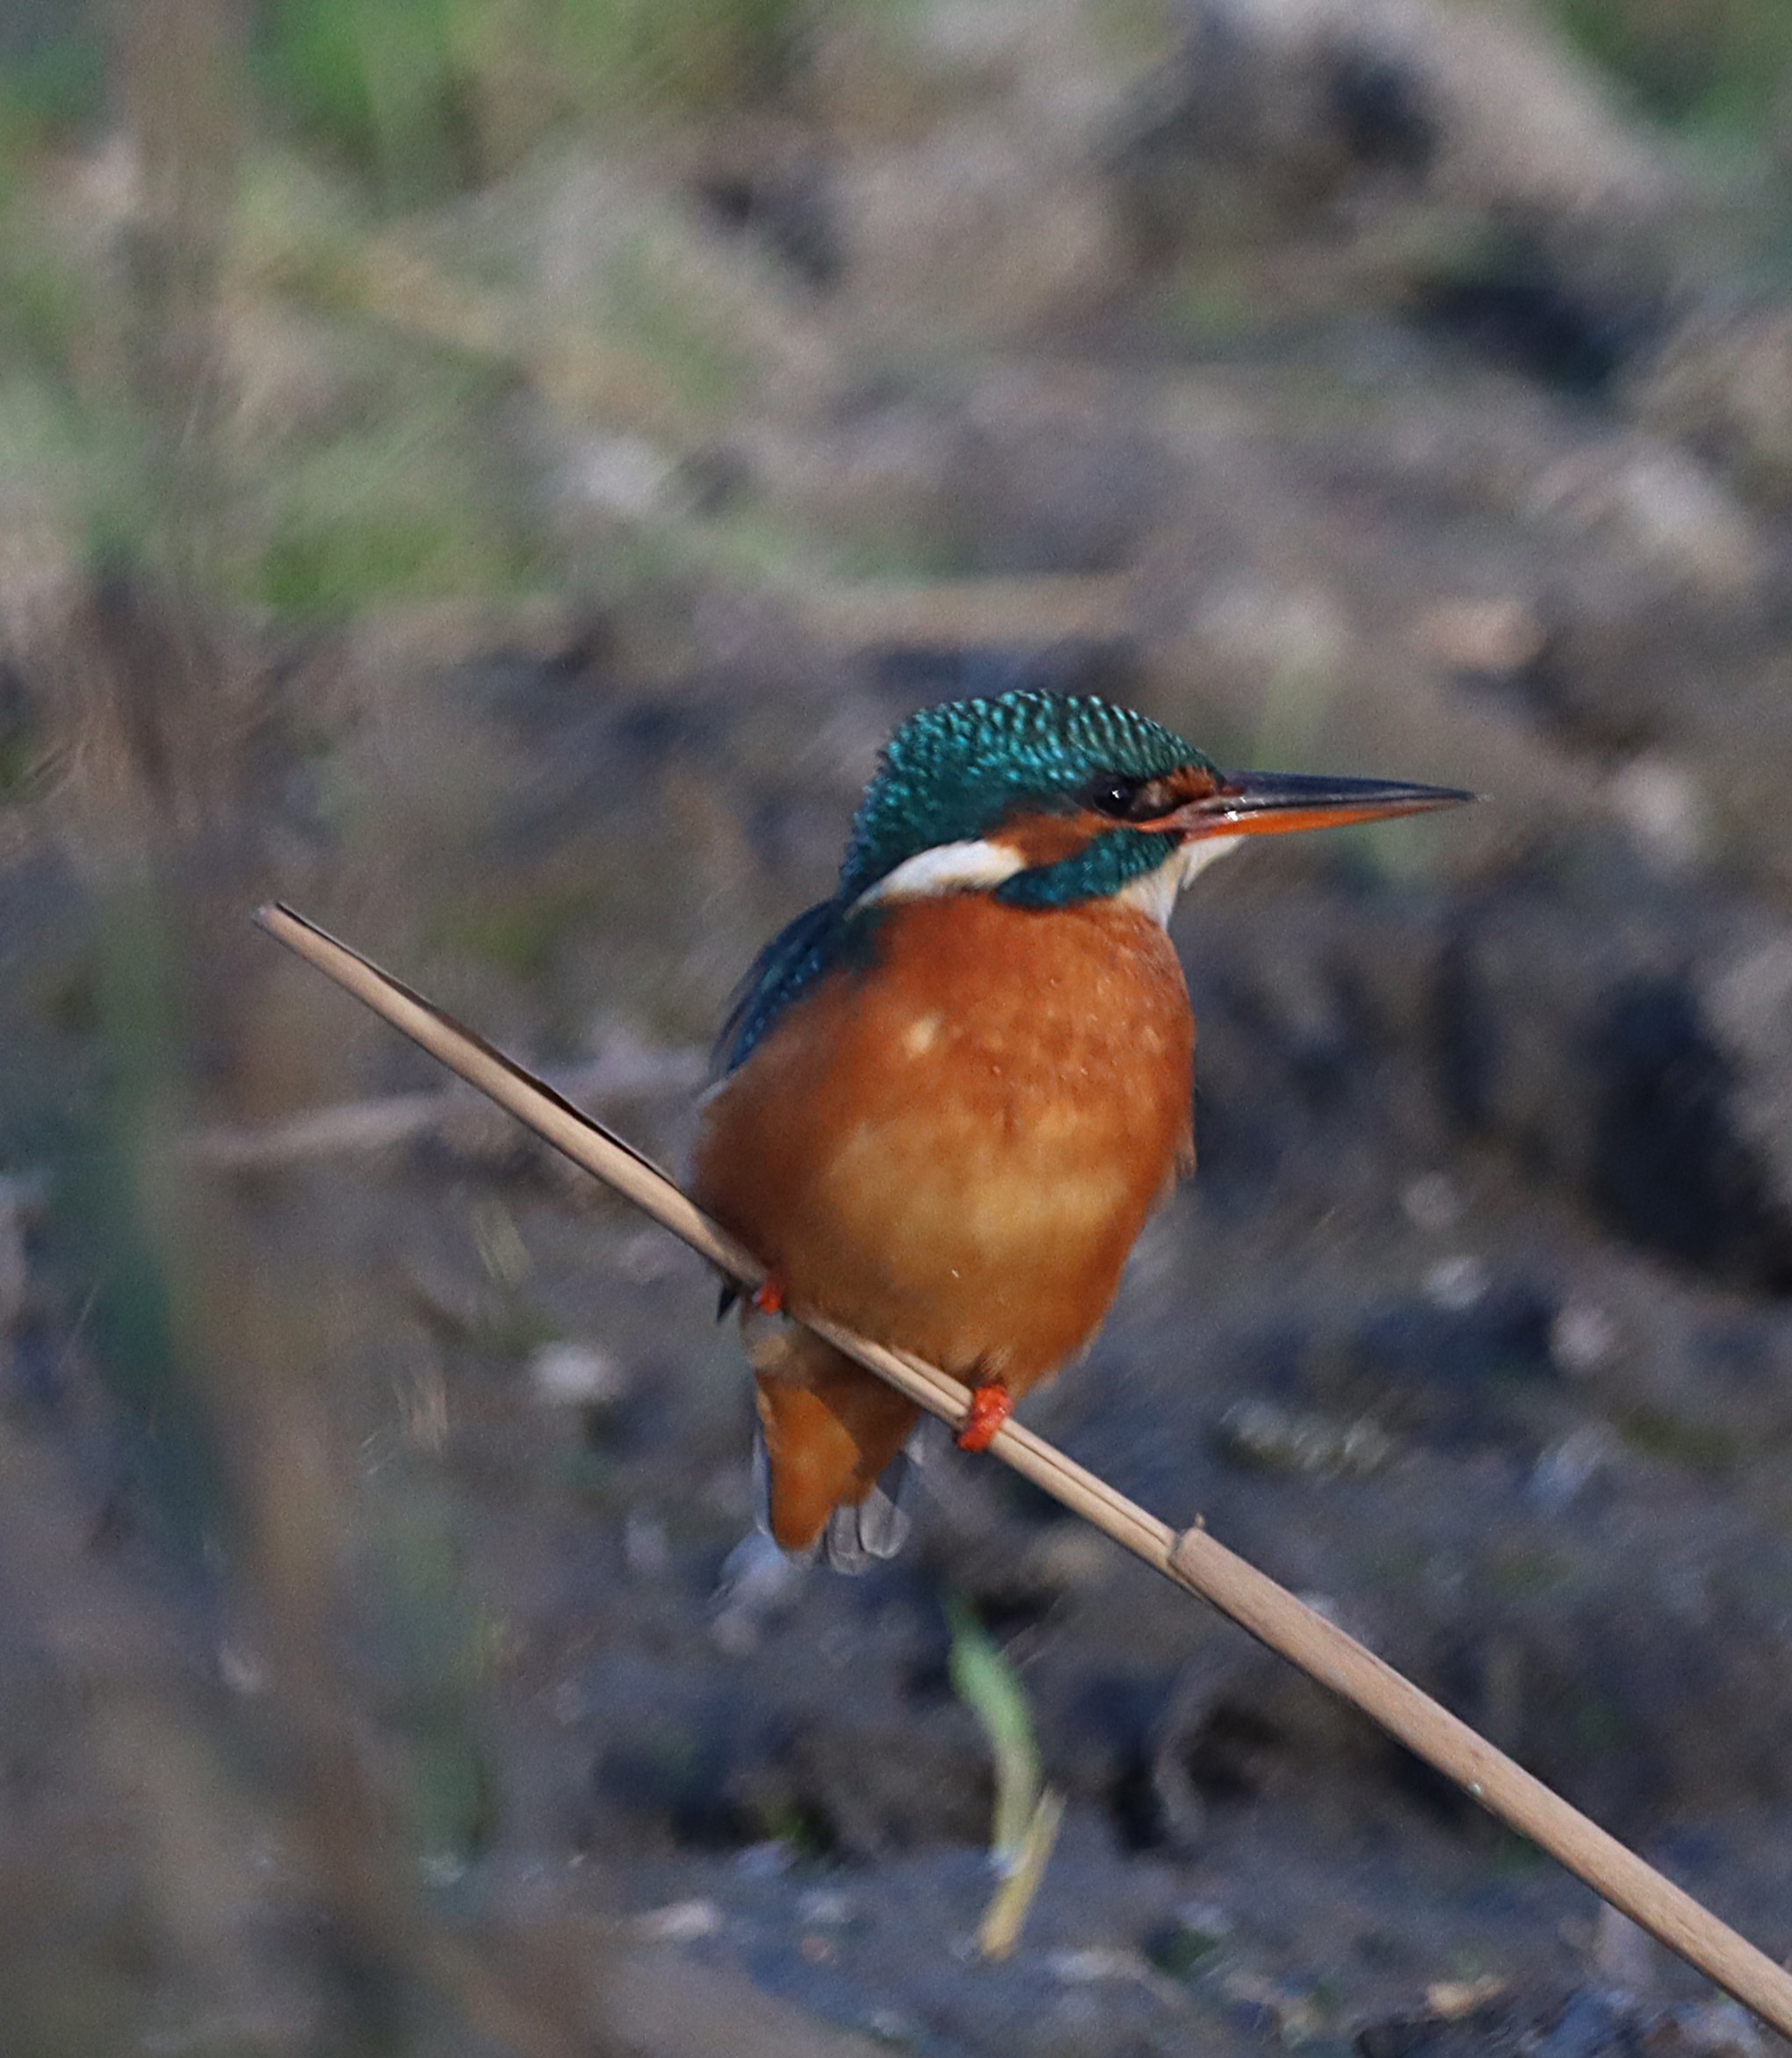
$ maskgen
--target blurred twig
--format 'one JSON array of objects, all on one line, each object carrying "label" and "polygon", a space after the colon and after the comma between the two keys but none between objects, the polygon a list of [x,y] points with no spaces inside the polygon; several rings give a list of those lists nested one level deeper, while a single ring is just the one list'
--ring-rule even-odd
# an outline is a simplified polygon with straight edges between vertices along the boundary
[{"label": "blurred twig", "polygon": [[[184,1153],[197,1163],[215,1170],[267,1170],[321,1159],[378,1152],[442,1128],[478,1103],[453,1088],[444,1091],[423,1091],[350,1102],[253,1128],[216,1128],[194,1134],[184,1144]],[[702,1081],[705,1066],[702,1053],[690,1049],[659,1051],[620,1042],[584,1065],[553,1076],[555,1090],[571,1098],[617,1099],[690,1089]]]},{"label": "blurred twig", "polygon": [[[1022,1425],[1010,1419],[989,1446],[997,1456],[1181,1586],[1204,1599],[1258,1639],[1368,1715],[1492,1813],[1551,1854],[1608,1902],[1784,2034],[1792,2038],[1792,1975],[1352,1637],[1196,1526],[1180,1534]],[[606,1181],[743,1287],[756,1288],[767,1277],[763,1264],[701,1212],[650,1160],[376,967],[285,907],[264,907],[258,919],[268,931],[583,1167]],[[957,1426],[966,1419],[971,1396],[964,1384],[909,1354],[875,1344],[813,1312],[800,1317],[820,1335],[929,1412]]]}]

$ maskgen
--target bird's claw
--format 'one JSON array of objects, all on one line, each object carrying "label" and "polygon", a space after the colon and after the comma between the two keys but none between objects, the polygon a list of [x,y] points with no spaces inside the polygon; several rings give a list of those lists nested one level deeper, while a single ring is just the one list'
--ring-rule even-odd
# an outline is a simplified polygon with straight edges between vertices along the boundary
[{"label": "bird's claw", "polygon": [[972,1389],[965,1419],[956,1436],[957,1448],[971,1453],[986,1452],[999,1430],[1012,1416],[1015,1400],[1006,1387],[999,1384],[984,1384]]},{"label": "bird's claw", "polygon": [[774,1275],[769,1275],[751,1295],[751,1304],[755,1311],[762,1315],[774,1317],[783,1313],[785,1303],[784,1290],[781,1281]]}]

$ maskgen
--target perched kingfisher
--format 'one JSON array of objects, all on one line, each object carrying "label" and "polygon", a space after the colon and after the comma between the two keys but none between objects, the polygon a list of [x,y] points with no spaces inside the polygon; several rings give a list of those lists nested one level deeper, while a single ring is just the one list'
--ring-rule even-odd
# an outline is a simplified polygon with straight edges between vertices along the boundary
[{"label": "perched kingfisher", "polygon": [[891,1479],[919,1415],[913,1404],[790,1318],[810,1311],[943,1368],[974,1390],[959,1446],[984,1449],[1020,1397],[1085,1349],[1109,1309],[1128,1254],[1153,1209],[1191,1167],[1194,1018],[1167,923],[1181,888],[1242,838],[1428,812],[1474,798],[1436,786],[1221,770],[1189,742],[1152,719],[1096,697],[1020,690],[923,708],[896,731],[859,805],[835,892],[776,935],[750,970],[723,1031],[694,1157],[693,1197],[767,1264],[770,1277],[742,1313],[761,1423],[764,1525],[779,1546],[852,1571],[895,1550],[906,1531]]}]

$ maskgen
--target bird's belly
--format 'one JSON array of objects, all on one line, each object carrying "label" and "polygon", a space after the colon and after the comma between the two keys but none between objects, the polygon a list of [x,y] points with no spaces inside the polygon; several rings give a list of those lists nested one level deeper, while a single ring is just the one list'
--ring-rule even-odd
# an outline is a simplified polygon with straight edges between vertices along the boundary
[{"label": "bird's belly", "polygon": [[1041,1101],[1034,1130],[1024,1094],[996,1109],[944,1084],[902,1116],[861,1124],[817,1165],[815,1210],[802,1267],[837,1318],[955,1368],[1008,1375],[1022,1382],[1074,1354],[1105,1312],[1126,1254],[1170,1171],[1174,1145],[1142,1152],[1130,1123],[1114,1118],[1123,1101],[1087,1089],[1073,1116],[1060,1100]]},{"label": "bird's belly", "polygon": [[1005,1379],[1019,1391],[1080,1350],[1107,1311],[1130,1247],[1187,1148],[1193,1033],[1179,966],[1160,928],[1123,910],[1021,911],[968,897],[905,909],[890,920],[871,969],[826,981],[726,1086],[712,1105],[697,1161],[697,1195],[774,1266],[795,1308],[807,1306],[958,1372]]}]

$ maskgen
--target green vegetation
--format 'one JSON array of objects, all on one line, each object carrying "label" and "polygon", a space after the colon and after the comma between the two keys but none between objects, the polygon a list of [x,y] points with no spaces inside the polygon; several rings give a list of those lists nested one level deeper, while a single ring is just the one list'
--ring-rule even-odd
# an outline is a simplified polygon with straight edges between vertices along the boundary
[{"label": "green vegetation", "polygon": [[[271,131],[350,174],[385,208],[424,206],[509,169],[537,145],[579,123],[632,121],[750,103],[777,90],[788,76],[813,14],[813,0],[264,0],[255,8],[248,55],[261,113]],[[0,34],[0,165],[98,121],[106,109],[106,43],[113,17],[94,0],[43,6]]]},{"label": "green vegetation", "polygon": [[947,1606],[951,1635],[950,1672],[954,1690],[976,1717],[989,1743],[994,1765],[996,1797],[990,1848],[999,1864],[1011,1864],[1018,1859],[1042,1787],[1040,1762],[1026,1694],[1017,1674],[964,1599],[954,1597]]},{"label": "green vegetation", "polygon": [[477,171],[466,120],[472,83],[466,35],[472,11],[456,0],[277,0],[263,11],[254,51],[256,77],[264,100],[304,140],[320,147],[391,205],[415,205],[471,182]]},{"label": "green vegetation", "polygon": [[1004,1958],[1013,1951],[1040,1885],[1062,1822],[1063,1794],[1044,1785],[1030,1706],[1019,1676],[962,1597],[951,1597],[946,1606],[950,1629],[950,1672],[954,1690],[976,1717],[990,1745],[994,1765],[996,1794],[990,1852],[1001,1881],[979,1925],[979,1948],[986,1959]]},{"label": "green vegetation", "polygon": [[528,586],[534,564],[528,543],[493,485],[495,452],[480,430],[490,427],[496,395],[490,378],[438,350],[397,345],[384,352],[371,395],[319,429],[282,437],[278,461],[260,473],[267,491],[263,538],[240,574],[245,597],[285,613],[343,616],[369,603],[516,591]]},{"label": "green vegetation", "polygon": [[[536,276],[527,196],[501,221],[455,213],[458,196],[508,173],[554,138],[628,139],[646,119],[754,100],[776,89],[801,40],[806,0],[269,0],[257,10],[244,62],[256,98],[212,275],[168,286],[167,258],[135,220],[124,160],[101,166],[85,153],[119,89],[105,80],[106,25],[97,6],[52,10],[0,34],[0,471],[47,559],[157,565],[168,554],[166,509],[179,501],[188,563],[223,600],[285,618],[342,619],[378,603],[503,598],[582,576],[583,533],[557,534],[554,509],[524,496],[521,441],[531,424],[636,439],[667,473],[750,393],[756,361],[719,282],[690,259],[687,224],[661,221],[638,196],[599,206],[569,276],[547,294]],[[785,563],[802,544],[749,502],[692,524],[676,491],[663,506],[593,509],[600,585],[653,583],[717,560],[752,574]],[[203,350],[206,382],[162,390],[170,364],[188,381]],[[199,319],[207,328],[176,336],[166,324]]]},{"label": "green vegetation", "polygon": [[603,881],[556,877],[525,893],[494,889],[486,895],[463,898],[440,912],[430,935],[430,945],[452,957],[473,957],[529,986],[539,986],[552,970],[563,947],[587,928],[609,900]]},{"label": "green vegetation", "polygon": [[1651,1405],[1641,1404],[1621,1412],[1615,1419],[1619,1433],[1630,1448],[1646,1456],[1661,1459],[1697,1472],[1720,1476],[1734,1469],[1741,1455],[1738,1437],[1722,1426],[1690,1420]]},{"label": "green vegetation", "polygon": [[1615,76],[1643,112],[1662,121],[1723,139],[1757,140],[1782,118],[1788,75],[1792,71],[1792,10],[1781,0],[1547,0],[1547,10],[1577,47]]},{"label": "green vegetation", "polygon": [[537,144],[573,122],[709,108],[754,98],[777,85],[801,33],[805,0],[276,0],[263,10],[254,54],[257,81],[268,108],[299,137],[354,173],[386,206],[412,206],[477,183],[511,166]]},{"label": "green vegetation", "polygon": [[408,1846],[429,1868],[445,1876],[485,1849],[495,1829],[498,1802],[478,1722],[479,1696],[489,1673],[503,1663],[503,1627],[469,1602],[456,1510],[417,1476],[401,1476],[368,1500],[372,1519],[357,1569],[357,1586],[370,1598],[380,1657],[378,1698],[400,1750]]},{"label": "green vegetation", "polygon": [[86,125],[98,115],[105,101],[104,35],[94,11],[76,3],[61,11],[43,10],[40,22],[23,18],[0,32],[0,186],[48,139]]}]

